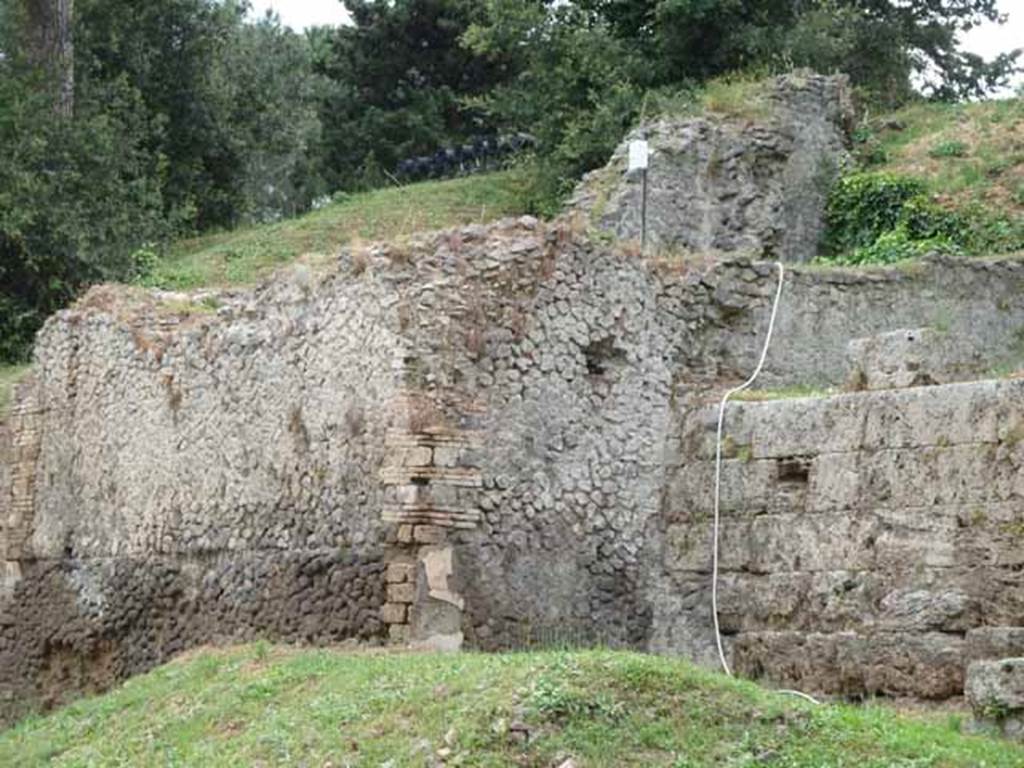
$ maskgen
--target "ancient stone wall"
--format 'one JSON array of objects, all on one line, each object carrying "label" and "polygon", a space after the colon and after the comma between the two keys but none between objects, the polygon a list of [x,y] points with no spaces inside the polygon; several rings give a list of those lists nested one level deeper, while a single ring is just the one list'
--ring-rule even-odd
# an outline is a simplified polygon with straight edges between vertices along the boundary
[{"label": "ancient stone wall", "polygon": [[[967,642],[968,632],[988,626],[1019,625],[1024,614],[1024,513],[1024,380],[984,382],[730,405],[723,472],[720,619],[735,666],[741,673],[806,688],[858,695],[906,695],[943,698],[962,693],[965,667],[980,648]],[[651,645],[664,651],[688,647],[696,655],[709,656],[714,645],[709,624],[707,553],[710,547],[716,406],[691,414],[674,452],[656,538],[662,542],[665,583],[654,582],[656,612]]]},{"label": "ancient stone wall", "polygon": [[395,397],[401,353],[384,320],[393,305],[371,285],[345,286],[314,293],[301,274],[214,312],[198,304],[181,313],[181,298],[144,299],[127,311],[131,297],[100,289],[50,322],[39,339],[35,381],[23,386],[9,426],[15,457],[1,542],[8,576],[0,630],[0,685],[8,711],[40,699],[48,704],[149,668],[176,652],[201,643],[266,635],[286,640],[328,641],[381,635],[379,609],[384,599],[384,526],[378,515],[381,491],[375,475],[382,460],[389,399]]},{"label": "ancient stone wall", "polygon": [[848,80],[842,76],[824,77],[807,72],[778,77],[731,108],[739,114],[706,114],[699,117],[661,118],[633,129],[605,167],[588,175],[578,190],[572,205],[590,216],[595,224],[625,239],[641,238],[643,184],[640,172],[627,172],[627,146],[631,140],[646,139],[652,152],[647,177],[646,228],[650,245],[702,253],[738,253],[760,258],[779,258],[789,261],[809,261],[818,253],[823,231],[823,216],[831,183],[847,161],[845,146],[853,114]]},{"label": "ancient stone wall", "polygon": [[[759,386],[779,388],[798,387],[826,388],[843,385],[850,371],[848,341],[900,329],[930,327],[936,336],[946,336],[947,369],[942,381],[978,379],[1019,366],[1024,357],[1024,263],[1019,259],[967,259],[933,256],[920,262],[894,267],[857,270],[820,267],[788,268],[774,339]],[[769,264],[725,264],[701,274],[696,290],[686,300],[704,302],[707,320],[697,330],[694,347],[686,363],[688,373],[714,379],[746,377],[760,354],[766,319],[775,289],[776,272]]]},{"label": "ancient stone wall", "polygon": [[[324,272],[301,267],[253,292],[193,297],[102,288],[49,322],[38,343],[36,368],[1,436],[26,467],[5,471],[3,551],[9,576],[0,608],[0,688],[6,715],[110,684],[196,644],[255,638],[327,643],[353,637],[492,649],[555,641],[593,641],[707,656],[706,478],[708,447],[703,399],[745,375],[755,362],[774,289],[774,267],[764,263],[655,263],[577,231],[568,220],[546,225],[524,218],[348,252]],[[964,411],[995,420],[1020,393],[1014,384],[989,384],[959,396],[957,386],[742,407],[732,426],[725,597],[731,651],[745,672],[847,693],[888,691],[947,696],[953,661],[971,627],[1013,625],[1014,599],[974,591],[967,545],[950,555],[950,523],[970,502],[959,496],[925,502],[857,495],[906,466],[909,482],[1008,488],[1013,469],[982,460],[1013,454],[1002,431],[883,443],[905,405],[910,425]],[[935,307],[943,307],[944,329],[982,348],[968,377],[1007,357],[1024,318],[1020,263],[930,261],[911,271],[840,272],[808,268],[791,272],[766,381],[773,385],[842,382],[849,339],[898,327],[936,326]],[[846,632],[868,645],[899,638],[907,669],[938,671],[876,681],[826,673]],[[920,537],[923,581],[889,571],[898,548],[883,525],[921,525],[935,515],[934,537]],[[825,596],[847,570],[856,576],[847,607],[815,614],[794,595]],[[829,472],[867,478],[834,485],[832,507],[807,506],[808,490]],[[983,503],[992,526],[1011,524],[1017,490]],[[856,530],[835,568],[825,568],[822,553],[839,546],[833,530]],[[979,558],[1012,558],[1012,538],[991,536]],[[865,437],[863,427],[876,405],[895,421]],[[752,474],[738,472],[747,444],[773,453],[749,455]],[[793,532],[759,530],[776,518],[795,521]],[[961,619],[942,614],[946,599],[965,603]],[[800,655],[796,638],[832,650]],[[919,633],[918,598],[934,616]],[[842,449],[858,469],[827,463]],[[1011,569],[1003,572],[1008,594],[1020,588]],[[32,502],[12,517],[14,497]],[[965,462],[958,475],[947,466],[958,456]],[[951,642],[948,657],[928,643]],[[747,576],[757,588],[732,589]],[[768,428],[771,440],[747,437]]]}]

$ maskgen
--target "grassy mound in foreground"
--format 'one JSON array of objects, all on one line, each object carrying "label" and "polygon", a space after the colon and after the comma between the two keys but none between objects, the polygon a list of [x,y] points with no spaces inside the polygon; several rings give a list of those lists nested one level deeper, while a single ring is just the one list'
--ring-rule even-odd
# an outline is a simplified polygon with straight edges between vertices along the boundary
[{"label": "grassy mound in foreground", "polygon": [[443,758],[448,766],[551,766],[572,757],[578,766],[716,766],[941,768],[946,767],[997,768],[1024,765],[1024,749],[1004,742],[959,735],[956,721],[932,722],[900,716],[881,707],[815,706],[670,659],[609,651],[439,655],[280,649],[260,645],[193,654],[128,682],[108,695],[81,701],[51,715],[31,719],[0,735],[0,765],[113,766],[192,765],[424,766]]},{"label": "grassy mound in foreground", "polygon": [[430,181],[345,196],[318,210],[296,218],[183,240],[174,244],[166,257],[158,261],[146,284],[157,287],[182,290],[250,284],[264,277],[276,268],[305,254],[332,254],[340,247],[355,240],[388,240],[417,232],[488,221],[522,212],[521,175],[514,171],[503,171],[441,181]]}]

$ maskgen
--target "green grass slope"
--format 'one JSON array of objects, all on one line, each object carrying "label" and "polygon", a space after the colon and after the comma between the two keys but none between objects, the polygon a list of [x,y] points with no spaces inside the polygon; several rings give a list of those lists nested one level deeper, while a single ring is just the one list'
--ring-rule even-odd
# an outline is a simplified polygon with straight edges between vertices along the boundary
[{"label": "green grass slope", "polygon": [[873,119],[863,118],[854,132],[854,155],[867,174],[845,178],[833,191],[829,204],[826,260],[839,264],[898,263],[938,251],[969,256],[1024,254],[1024,100],[1018,98],[966,104],[913,103],[896,112]]},{"label": "green grass slope", "polygon": [[772,767],[855,768],[1018,768],[1024,764],[1024,748],[1000,741],[959,735],[954,721],[933,722],[901,716],[880,707],[815,706],[667,658],[606,651],[444,655],[280,649],[260,645],[195,653],[133,680],[107,695],[82,701],[48,716],[31,719],[0,735],[0,765],[21,766],[403,766],[554,766],[571,757],[578,766]]},{"label": "green grass slope", "polygon": [[[331,256],[340,246],[356,241],[393,240],[421,231],[482,222],[523,212],[525,177],[514,170],[441,181],[432,181],[347,196],[302,217],[179,241],[157,263],[146,284],[157,287],[183,290],[253,284],[280,266],[303,256]],[[951,209],[980,211],[1003,217],[984,226],[1014,230],[987,233],[997,243],[1002,236],[1012,246],[1021,236],[1009,222],[1024,218],[1024,99],[1011,99],[967,104],[916,103],[896,112],[865,118],[855,132],[857,156],[863,168],[911,176],[925,180],[934,199]],[[747,77],[712,81],[697,102],[687,102],[687,109],[755,118],[763,83]]]},{"label": "green grass slope", "polygon": [[441,181],[424,182],[401,187],[391,187],[344,197],[318,210],[297,218],[184,240],[174,244],[166,257],[159,260],[146,283],[155,287],[183,290],[252,284],[283,264],[305,255],[332,255],[339,247],[351,242],[395,239],[415,232],[488,221],[521,212],[521,176],[513,171],[504,171]]},{"label": "green grass slope", "polygon": [[888,171],[926,180],[932,194],[947,207],[960,209],[974,205],[1013,217],[1024,216],[1024,99],[1017,98],[961,104],[916,103],[897,111],[864,120],[855,133],[858,157],[872,170]]}]

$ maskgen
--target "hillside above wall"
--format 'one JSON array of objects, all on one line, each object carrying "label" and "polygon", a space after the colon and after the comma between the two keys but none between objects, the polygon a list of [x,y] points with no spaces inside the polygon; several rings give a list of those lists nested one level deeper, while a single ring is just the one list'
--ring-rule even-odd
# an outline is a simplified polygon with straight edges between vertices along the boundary
[{"label": "hillside above wall", "polygon": [[[642,173],[627,171],[627,147],[632,140],[648,140],[651,152],[647,181],[647,241],[653,249],[801,262],[820,256],[860,264],[862,257],[850,259],[848,235],[836,231],[847,226],[865,247],[881,234],[891,238],[866,260],[891,262],[938,250],[981,256],[1024,251],[1024,101],[1020,98],[961,104],[917,102],[894,112],[875,114],[867,105],[853,103],[846,79],[799,72],[766,80],[735,78],[710,82],[698,96],[643,122],[629,133],[606,166],[586,175],[569,204],[596,226],[624,239],[640,239],[644,192]],[[861,198],[835,197],[838,175],[863,177]]]}]

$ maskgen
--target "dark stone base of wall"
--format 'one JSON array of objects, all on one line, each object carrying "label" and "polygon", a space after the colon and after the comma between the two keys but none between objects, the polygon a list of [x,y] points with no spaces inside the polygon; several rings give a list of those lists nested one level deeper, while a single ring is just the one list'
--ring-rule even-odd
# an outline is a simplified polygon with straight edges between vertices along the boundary
[{"label": "dark stone base of wall", "polygon": [[30,712],[56,707],[84,694],[100,692],[131,676],[143,673],[188,649],[207,644],[250,641],[261,638],[284,643],[330,644],[353,638],[376,642],[384,636],[379,614],[385,597],[383,556],[345,554],[335,549],[298,552],[266,551],[236,553],[188,559],[164,558],[40,561],[28,563],[7,605],[0,612],[0,722],[9,723]]}]

